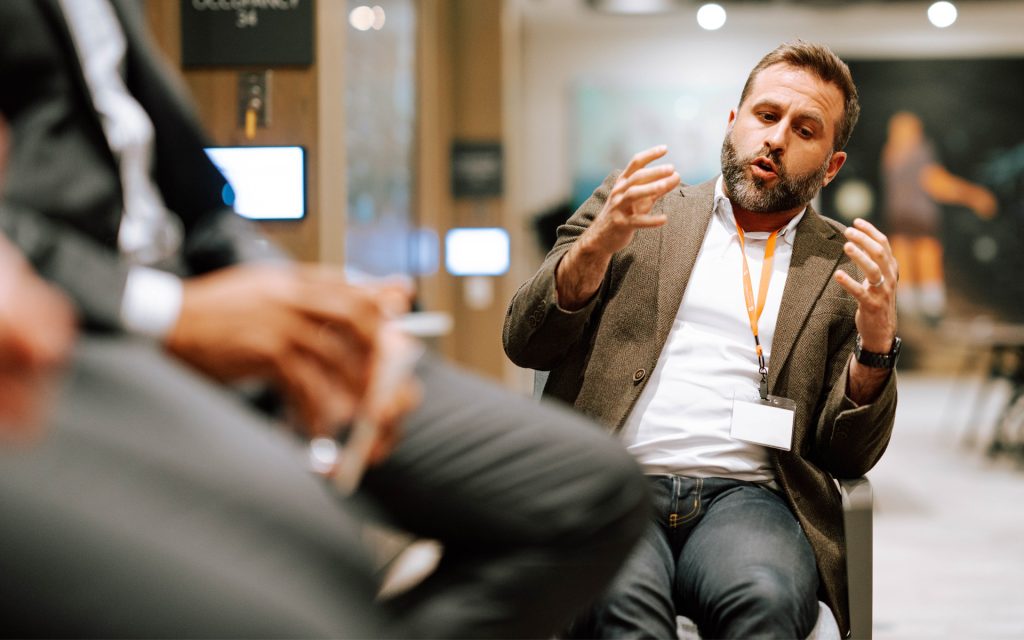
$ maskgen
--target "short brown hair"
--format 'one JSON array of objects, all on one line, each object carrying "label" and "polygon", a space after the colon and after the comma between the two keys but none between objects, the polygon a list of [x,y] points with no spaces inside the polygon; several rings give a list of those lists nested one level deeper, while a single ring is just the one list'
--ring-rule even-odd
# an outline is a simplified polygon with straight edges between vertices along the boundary
[{"label": "short brown hair", "polygon": [[834,151],[842,150],[847,145],[860,113],[858,93],[848,66],[828,46],[796,40],[781,45],[764,56],[752,70],[743,88],[740,99],[741,106],[746,99],[758,74],[763,70],[773,65],[782,64],[811,71],[822,80],[834,84],[844,95],[844,117],[838,122],[833,142]]}]

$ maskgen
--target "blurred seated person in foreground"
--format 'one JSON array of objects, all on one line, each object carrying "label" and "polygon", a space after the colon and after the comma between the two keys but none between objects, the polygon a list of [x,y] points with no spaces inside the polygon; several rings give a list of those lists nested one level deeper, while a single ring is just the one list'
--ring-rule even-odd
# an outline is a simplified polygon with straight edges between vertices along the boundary
[{"label": "blurred seated person in foreground", "polygon": [[[12,615],[3,618],[11,633],[51,635],[273,635],[445,637],[546,637],[601,591],[642,530],[647,491],[632,459],[587,421],[557,408],[536,405],[423,355],[412,372],[381,383],[394,368],[385,337],[396,296],[348,284],[337,270],[292,263],[221,201],[226,182],[202,151],[207,142],[186,100],[148,46],[135,2],[98,0],[0,2],[0,110],[12,130],[7,182],[0,206],[0,227],[44,277],[68,293],[86,329],[55,409],[53,437],[2,468],[3,504],[19,515],[0,524],[6,554],[0,576]],[[355,498],[400,528],[441,541],[446,553],[430,578],[380,609],[373,608],[371,569],[354,530],[353,506],[306,473],[307,451],[221,384],[254,380],[270,381],[285,399],[293,426],[306,436],[335,436],[357,418],[373,427],[368,469]]]}]

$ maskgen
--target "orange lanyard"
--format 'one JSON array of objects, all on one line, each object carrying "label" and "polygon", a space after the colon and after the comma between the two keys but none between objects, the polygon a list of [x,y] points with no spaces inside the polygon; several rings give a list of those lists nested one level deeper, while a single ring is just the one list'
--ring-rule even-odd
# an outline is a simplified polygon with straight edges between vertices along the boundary
[{"label": "orange lanyard", "polygon": [[743,284],[747,311],[754,339],[761,377],[760,390],[761,399],[767,399],[767,369],[758,333],[758,322],[764,308],[770,281],[772,276],[772,267],[777,237],[782,228],[772,231],[767,241],[762,267],[757,300],[755,304],[747,258],[745,252],[745,240],[743,230],[736,222],[741,247]]}]

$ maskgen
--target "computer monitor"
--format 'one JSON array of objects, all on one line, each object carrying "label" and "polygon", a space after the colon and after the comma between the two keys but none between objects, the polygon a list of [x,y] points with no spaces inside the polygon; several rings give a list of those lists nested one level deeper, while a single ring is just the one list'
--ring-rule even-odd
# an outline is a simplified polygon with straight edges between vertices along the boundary
[{"label": "computer monitor", "polygon": [[221,146],[205,148],[206,153],[223,174],[231,187],[224,192],[225,204],[232,206],[239,215],[255,220],[300,220],[306,215],[305,149],[300,146]]},{"label": "computer monitor", "polygon": [[449,230],[446,235],[445,260],[446,269],[451,275],[462,276],[478,275],[493,276],[502,275],[508,271],[510,263],[510,245],[508,231],[503,228],[491,227],[487,228],[457,228]]}]

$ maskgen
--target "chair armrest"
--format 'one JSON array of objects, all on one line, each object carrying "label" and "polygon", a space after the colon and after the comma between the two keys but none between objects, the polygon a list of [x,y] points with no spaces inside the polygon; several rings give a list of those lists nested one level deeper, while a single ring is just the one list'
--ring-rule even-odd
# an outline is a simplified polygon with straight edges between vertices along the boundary
[{"label": "chair armrest", "polygon": [[845,535],[847,550],[847,567],[851,636],[855,639],[870,639],[872,635],[873,613],[872,605],[873,587],[872,581],[873,559],[872,547],[873,543],[873,493],[870,481],[865,477],[838,481],[843,503]]}]

